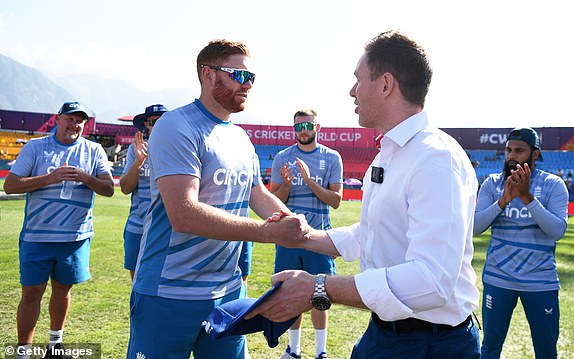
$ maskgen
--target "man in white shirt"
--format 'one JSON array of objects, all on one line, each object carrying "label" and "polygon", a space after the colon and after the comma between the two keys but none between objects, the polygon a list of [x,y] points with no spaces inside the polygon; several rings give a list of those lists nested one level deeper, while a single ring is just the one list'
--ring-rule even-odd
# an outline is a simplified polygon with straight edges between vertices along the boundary
[{"label": "man in white shirt", "polygon": [[[301,244],[304,248],[332,255],[341,255],[345,261],[361,259],[361,273],[353,276],[313,276],[303,271],[286,271],[273,275],[272,283],[284,282],[279,291],[247,317],[260,314],[274,321],[285,320],[314,307],[318,309],[328,308],[331,302],[370,310],[372,315],[368,328],[353,350],[351,358],[480,358],[479,333],[470,315],[478,306],[479,293],[475,285],[476,275],[471,265],[473,255],[472,232],[477,185],[475,172],[465,152],[455,140],[444,132],[430,126],[423,108],[432,73],[425,51],[416,42],[400,32],[390,31],[376,37],[368,43],[355,71],[356,81],[349,94],[354,98],[360,126],[378,129],[383,136],[380,151],[365,176],[361,222],[354,225],[325,231],[313,231],[310,239]],[[282,215],[277,213],[272,220],[280,220]]]}]

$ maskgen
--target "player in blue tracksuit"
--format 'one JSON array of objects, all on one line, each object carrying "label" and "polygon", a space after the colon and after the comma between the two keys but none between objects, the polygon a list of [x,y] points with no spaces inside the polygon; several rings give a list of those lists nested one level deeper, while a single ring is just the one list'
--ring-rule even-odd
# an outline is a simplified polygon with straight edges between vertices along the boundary
[{"label": "player in blue tracksuit", "polygon": [[536,358],[557,358],[556,346],[559,334],[559,305],[558,298],[559,282],[556,265],[555,251],[557,242],[564,236],[567,225],[568,194],[564,181],[557,176],[535,168],[534,162],[541,159],[540,142],[537,132],[530,128],[518,128],[511,131],[507,137],[505,167],[503,173],[489,175],[480,188],[474,222],[474,235],[480,234],[491,226],[491,237],[482,278],[484,286],[482,309],[484,325],[484,336],[481,350],[483,359],[499,358],[517,300],[520,299],[530,326]]}]

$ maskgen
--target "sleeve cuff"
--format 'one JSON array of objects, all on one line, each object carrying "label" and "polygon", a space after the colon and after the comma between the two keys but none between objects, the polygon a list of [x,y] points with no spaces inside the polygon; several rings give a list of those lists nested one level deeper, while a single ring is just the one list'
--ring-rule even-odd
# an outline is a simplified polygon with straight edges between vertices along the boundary
[{"label": "sleeve cuff", "polygon": [[354,277],[356,287],[363,302],[369,309],[377,314],[381,320],[392,321],[404,319],[412,316],[413,311],[396,298],[389,287],[386,276],[386,268],[371,269],[358,274]]}]

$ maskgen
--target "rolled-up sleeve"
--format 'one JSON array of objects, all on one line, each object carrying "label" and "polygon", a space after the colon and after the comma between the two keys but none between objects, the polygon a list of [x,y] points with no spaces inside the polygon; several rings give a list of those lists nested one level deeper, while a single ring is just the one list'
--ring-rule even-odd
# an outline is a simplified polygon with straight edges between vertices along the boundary
[{"label": "rolled-up sleeve", "polygon": [[360,242],[360,223],[355,224],[347,227],[341,227],[333,229],[327,231],[327,233],[343,259],[348,262],[359,259],[361,251]]},{"label": "rolled-up sleeve", "polygon": [[354,276],[355,284],[363,302],[367,307],[378,315],[380,319],[390,321],[407,318],[412,316],[413,312],[410,308],[403,304],[394,294],[391,290],[387,281],[387,269],[385,268],[367,270]]}]

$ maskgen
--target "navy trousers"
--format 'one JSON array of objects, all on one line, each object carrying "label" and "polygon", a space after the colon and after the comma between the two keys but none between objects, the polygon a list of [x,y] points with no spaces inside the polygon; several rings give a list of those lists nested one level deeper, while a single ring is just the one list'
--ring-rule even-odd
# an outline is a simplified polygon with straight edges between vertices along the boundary
[{"label": "navy trousers", "polygon": [[410,330],[384,329],[379,326],[371,319],[367,330],[353,348],[351,359],[443,359],[447,358],[468,359],[480,359],[480,342],[478,330],[472,319],[469,324],[460,328],[452,329],[444,329],[434,324],[430,330]]}]

